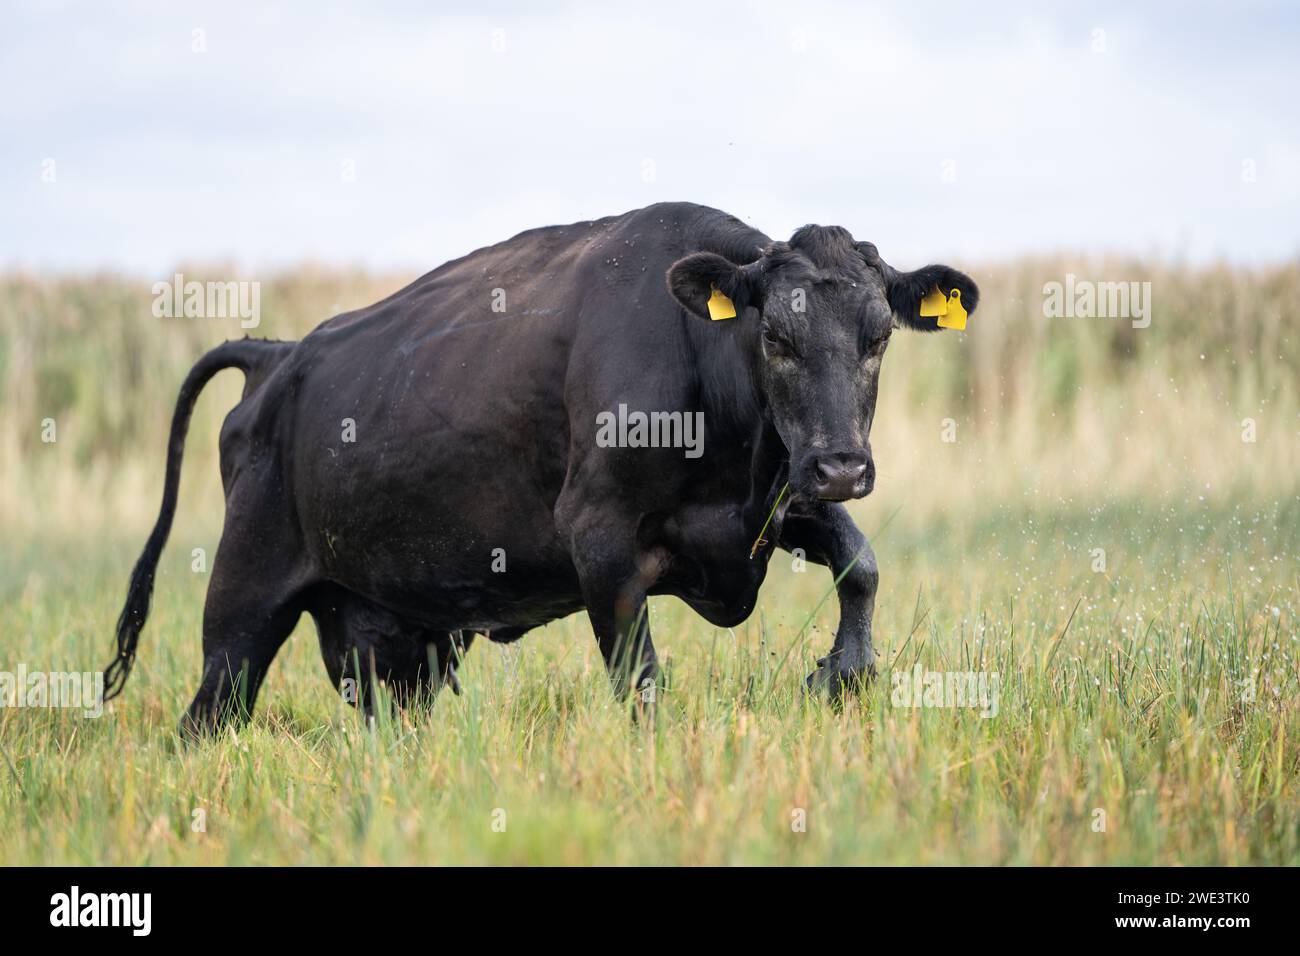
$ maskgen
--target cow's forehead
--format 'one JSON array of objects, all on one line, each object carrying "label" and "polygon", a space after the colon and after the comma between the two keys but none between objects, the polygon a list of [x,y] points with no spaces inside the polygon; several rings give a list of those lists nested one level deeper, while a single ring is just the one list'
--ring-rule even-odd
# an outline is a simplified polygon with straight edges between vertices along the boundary
[{"label": "cow's forehead", "polygon": [[859,302],[884,296],[884,282],[879,272],[862,260],[820,265],[797,253],[785,253],[766,266],[764,272],[769,293],[787,293],[801,288],[806,296],[817,299]]}]

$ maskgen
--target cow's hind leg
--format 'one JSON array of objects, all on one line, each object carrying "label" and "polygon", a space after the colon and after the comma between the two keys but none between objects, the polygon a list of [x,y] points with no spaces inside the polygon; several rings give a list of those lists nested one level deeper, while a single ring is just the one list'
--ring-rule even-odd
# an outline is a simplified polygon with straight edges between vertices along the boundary
[{"label": "cow's hind leg", "polygon": [[474,636],[471,632],[451,632],[428,629],[375,605],[353,593],[331,585],[314,596],[309,606],[318,628],[323,659],[331,681],[349,703],[362,707],[368,715],[374,715],[374,682],[382,682],[392,694],[394,703],[402,707],[429,705],[441,687],[448,684],[456,694],[460,691],[456,668]]},{"label": "cow's hind leg", "polygon": [[235,554],[223,539],[213,570],[204,612],[204,664],[200,686],[180,725],[182,735],[192,737],[213,732],[232,719],[242,721],[251,714],[259,690],[276,653],[293,630],[303,608],[292,578],[275,573],[283,569],[268,567],[265,561],[247,560],[248,554]]}]

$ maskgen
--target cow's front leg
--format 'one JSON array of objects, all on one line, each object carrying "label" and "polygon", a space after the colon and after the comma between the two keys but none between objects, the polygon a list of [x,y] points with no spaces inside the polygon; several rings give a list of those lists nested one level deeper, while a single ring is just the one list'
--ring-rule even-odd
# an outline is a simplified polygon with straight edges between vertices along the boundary
[{"label": "cow's front leg", "polygon": [[819,667],[806,680],[810,690],[827,690],[832,700],[838,701],[846,691],[857,691],[865,680],[875,676],[875,653],[872,642],[872,620],[878,583],[878,570],[875,556],[867,541],[842,504],[817,501],[790,508],[784,521],[779,541],[780,547],[788,551],[802,550],[807,559],[829,567],[838,582],[837,590],[840,608],[840,617],[833,646],[829,654],[817,662]]},{"label": "cow's front leg", "polygon": [[660,672],[648,621],[647,594],[668,564],[668,553],[659,548],[642,551],[634,548],[635,528],[629,527],[621,531],[607,527],[592,530],[574,537],[574,555],[588,614],[617,699],[625,698],[630,688],[637,688],[647,703],[652,702]]}]

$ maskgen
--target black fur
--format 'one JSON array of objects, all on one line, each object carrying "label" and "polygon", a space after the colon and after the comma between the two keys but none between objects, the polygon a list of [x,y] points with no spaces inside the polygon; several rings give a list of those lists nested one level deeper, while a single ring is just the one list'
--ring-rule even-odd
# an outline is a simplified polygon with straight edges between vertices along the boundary
[{"label": "black fur", "polygon": [[748,267],[742,267],[715,253],[699,252],[683,258],[675,263],[668,271],[667,278],[670,292],[693,314],[704,319],[710,319],[707,303],[715,288],[732,300],[738,318],[747,307],[760,305],[757,296],[760,289]]},{"label": "black fur", "polygon": [[134,663],[140,633],[148,614],[157,566],[175,515],[185,440],[193,407],[203,387],[218,372],[227,368],[238,368],[248,376],[250,389],[258,383],[253,374],[274,364],[293,348],[294,343],[246,339],[227,342],[211,350],[196,363],[182,384],[173,415],[169,438],[163,496],[159,516],[132,573],[125,605],[116,624],[117,653],[113,661],[106,667],[104,700],[110,700],[121,693]]},{"label": "black fur", "polygon": [[974,313],[979,301],[979,291],[973,280],[963,273],[945,265],[928,265],[912,272],[900,273],[891,269],[887,281],[887,293],[891,308],[901,324],[913,329],[923,331],[935,331],[941,328],[936,317],[922,317],[919,313],[921,300],[936,288],[946,296],[954,289],[959,290],[962,304],[968,313]]},{"label": "black fur", "polygon": [[791,237],[787,245],[791,249],[803,253],[815,268],[822,270],[850,274],[861,268],[860,256],[857,250],[852,236],[847,229],[837,226],[823,226],[810,224],[799,228]]},{"label": "black fur", "polygon": [[[132,666],[160,555],[175,512],[186,429],[199,389],[222,367],[245,370],[245,394],[221,428],[221,465],[228,509],[203,616],[203,675],[181,727],[198,733],[250,712],[273,658],[304,612],[314,616],[330,679],[359,682],[366,707],[372,680],[387,681],[403,700],[421,699],[450,683],[472,632],[508,642],[549,621],[585,608],[615,687],[622,692],[659,673],[644,606],[647,595],[674,594],[719,628],[737,625],[751,613],[775,546],[830,566],[838,584],[842,622],[811,683],[838,693],[873,673],[870,622],[876,587],[875,558],[840,501],[869,494],[876,476],[868,437],[892,308],[904,325],[918,326],[915,305],[933,282],[957,285],[973,311],[978,295],[970,279],[944,266],[899,274],[841,227],[805,226],[781,244],[716,209],[670,202],[596,221],[536,229],[445,264],[374,306],[329,319],[299,343],[228,343],[200,359],[181,387],[173,417],[160,515],[134,571],[117,630],[117,656],[108,669],[109,698],[119,694]],[[694,457],[680,448],[604,442],[596,423],[618,407],[703,420],[703,441]],[[732,299],[739,315],[729,321],[700,321],[712,286]],[[493,307],[505,290],[507,311]]]}]

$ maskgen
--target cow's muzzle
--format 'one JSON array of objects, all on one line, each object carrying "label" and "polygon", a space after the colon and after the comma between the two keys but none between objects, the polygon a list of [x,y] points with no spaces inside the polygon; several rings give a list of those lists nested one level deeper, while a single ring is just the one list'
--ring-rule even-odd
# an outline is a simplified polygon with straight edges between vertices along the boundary
[{"label": "cow's muzzle", "polygon": [[874,487],[875,470],[873,462],[869,456],[860,452],[821,453],[811,461],[808,469],[811,491],[816,497],[824,500],[839,501],[865,497]]}]

